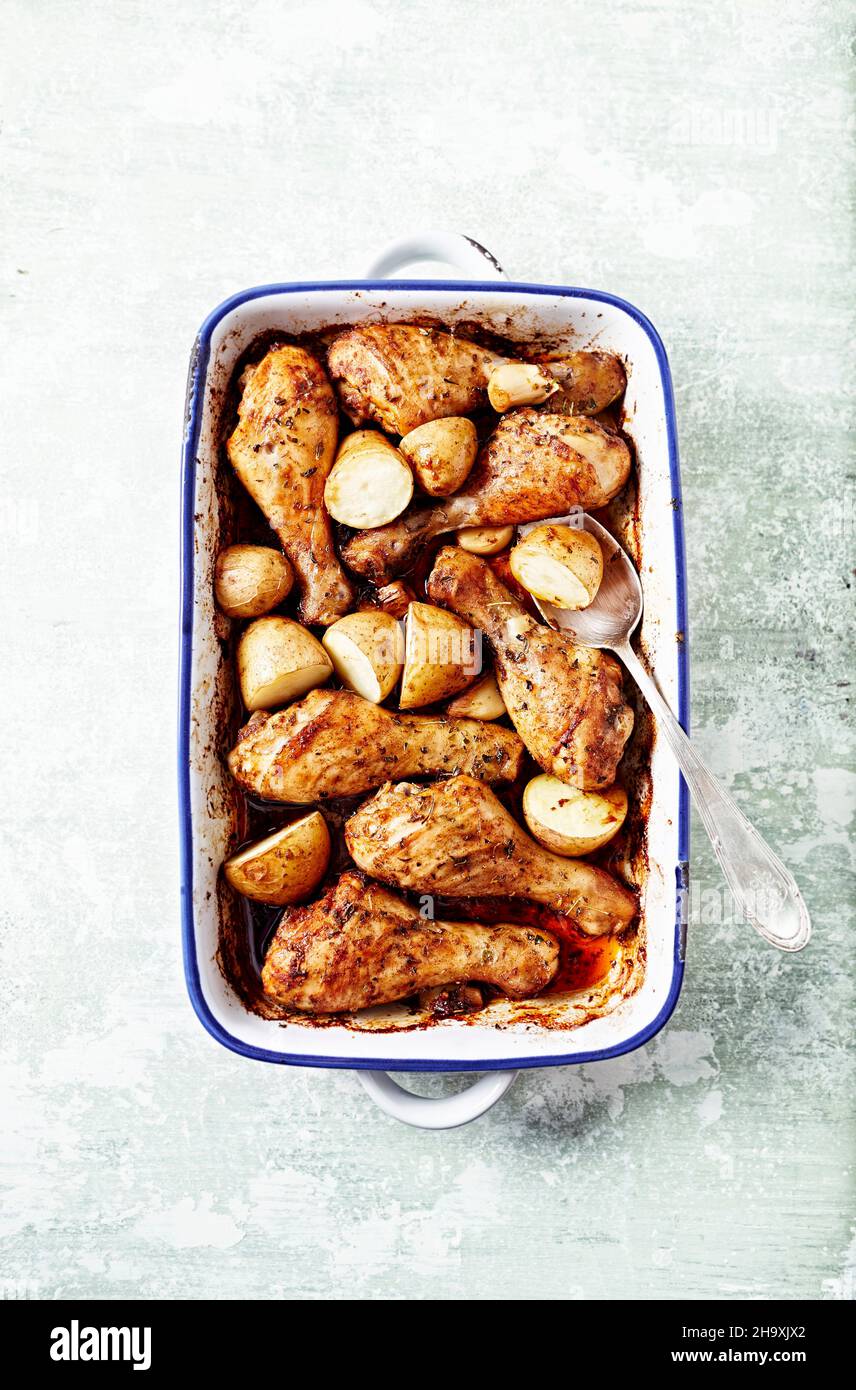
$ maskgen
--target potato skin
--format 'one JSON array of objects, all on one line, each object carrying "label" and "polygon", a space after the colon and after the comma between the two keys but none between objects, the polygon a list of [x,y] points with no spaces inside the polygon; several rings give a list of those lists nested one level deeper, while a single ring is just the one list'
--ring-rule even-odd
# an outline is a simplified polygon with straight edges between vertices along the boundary
[{"label": "potato skin", "polygon": [[333,667],[327,652],[312,634],[295,620],[279,616],[267,616],[256,620],[244,631],[238,644],[237,657],[238,676],[242,697],[248,711],[276,708],[298,698],[326,681],[332,674]]},{"label": "potato skin", "polygon": [[578,609],[586,607],[595,600],[603,575],[603,556],[596,538],[588,532],[565,525],[544,524],[533,528],[511,551],[509,562],[512,573],[519,583],[537,598],[564,609]]},{"label": "potato skin", "polygon": [[533,837],[546,848],[562,856],[573,857],[589,854],[605,845],[617,834],[624,822],[628,807],[627,793],[617,784],[602,792],[584,791],[566,785],[550,774],[541,774],[530,781],[524,790],[522,806],[525,821]]},{"label": "potato skin", "polygon": [[464,484],[474,464],[478,448],[478,437],[474,423],[466,417],[448,417],[424,424],[411,431],[400,440],[399,449],[410,466],[419,485],[430,496],[445,497],[454,493]]},{"label": "potato skin", "polygon": [[[376,610],[365,610],[342,618],[329,628],[322,639],[322,644],[330,657],[336,672],[344,686],[374,703],[380,703],[391,693],[402,671],[404,655],[404,644],[400,624],[391,614]],[[353,662],[358,653],[366,660],[377,683],[377,687],[373,692],[366,689],[365,678],[368,674]],[[344,650],[341,641],[344,637],[346,644]]]},{"label": "potato skin", "polygon": [[433,605],[415,602],[410,605],[406,622],[404,669],[402,673],[399,708],[403,710],[416,708],[449,698],[471,685],[480,670],[480,651],[473,629],[456,616]]},{"label": "potato skin", "polygon": [[231,885],[243,895],[257,901],[275,905],[293,904],[310,895],[318,885],[326,872],[331,852],[331,840],[326,820],[319,811],[314,810],[265,839],[244,849],[224,863],[224,874]]},{"label": "potato skin", "polygon": [[270,547],[238,544],[228,547],[219,553],[215,564],[214,583],[215,598],[222,612],[229,617],[240,619],[260,617],[281,603],[293,588],[294,574],[291,564],[283,553]]}]

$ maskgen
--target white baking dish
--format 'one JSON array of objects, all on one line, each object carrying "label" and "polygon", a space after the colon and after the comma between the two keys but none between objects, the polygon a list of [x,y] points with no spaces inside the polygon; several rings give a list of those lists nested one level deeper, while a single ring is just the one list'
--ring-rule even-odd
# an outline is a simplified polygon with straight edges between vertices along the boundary
[{"label": "white baking dish", "polygon": [[[274,285],[247,290],[221,304],[204,323],[194,347],[190,370],[184,440],[179,771],[183,878],[183,926],[186,975],[191,1001],[202,1023],[217,1041],[246,1056],[269,1062],[359,1069],[383,1108],[410,1122],[440,1129],[473,1118],[501,1095],[519,1068],[593,1061],[631,1050],[650,1039],[665,1023],[677,1000],[682,978],[688,847],[688,797],[666,745],[655,742],[643,906],[646,958],[641,986],[611,1011],[564,1032],[538,1026],[536,1000],[527,1025],[487,1026],[452,1019],[430,1028],[390,1032],[360,1031],[342,1024],[319,1029],[260,1017],[246,1009],[218,964],[218,870],[228,847],[234,792],[222,761],[224,692],[232,682],[215,629],[211,572],[226,504],[216,486],[219,414],[234,364],[258,334],[273,329],[295,334],[341,323],[431,315],[450,323],[478,318],[509,338],[543,336],[617,352],[627,363],[626,428],[636,446],[639,481],[639,527],[645,606],[643,646],[662,691],[687,727],[688,671],[680,483],[672,387],[664,347],[649,321],[632,306],[607,294],[571,288],[507,282],[489,254],[464,238],[435,233],[389,249],[365,281]],[[385,1070],[492,1073],[471,1089],[440,1102],[413,1097],[379,1074]],[[480,279],[439,281],[378,279],[415,260],[448,261]]]}]

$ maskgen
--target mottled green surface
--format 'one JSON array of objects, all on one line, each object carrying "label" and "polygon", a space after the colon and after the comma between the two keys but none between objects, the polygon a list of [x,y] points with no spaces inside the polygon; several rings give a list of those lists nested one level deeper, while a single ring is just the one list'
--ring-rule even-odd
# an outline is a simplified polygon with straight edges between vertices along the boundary
[{"label": "mottled green surface", "polygon": [[[841,0],[714,6],[700,0],[645,5],[412,2],[124,5],[16,2],[4,6],[2,135],[4,259],[2,590],[4,594],[7,779],[0,821],[4,1086],[2,1290],[8,1295],[468,1297],[847,1297],[853,1294],[850,828],[855,784],[847,738],[852,616],[847,426],[852,406],[852,277],[847,9]],[[613,1063],[526,1074],[487,1119],[445,1136],[408,1131],[375,1111],[352,1076],[258,1066],[214,1046],[191,1014],[180,975],[173,761],[177,569],[177,459],[187,353],[202,315],[225,294],[253,282],[356,274],[385,240],[433,224],[467,231],[490,245],[513,276],[609,288],[644,307],[665,336],[677,385],[689,556],[694,728],[702,750],[796,871],[814,916],[815,940],[800,958],[778,956],[743,926],[694,921],[684,995],[670,1027],[649,1047]],[[692,856],[696,917],[724,916],[720,874],[698,826]]]}]

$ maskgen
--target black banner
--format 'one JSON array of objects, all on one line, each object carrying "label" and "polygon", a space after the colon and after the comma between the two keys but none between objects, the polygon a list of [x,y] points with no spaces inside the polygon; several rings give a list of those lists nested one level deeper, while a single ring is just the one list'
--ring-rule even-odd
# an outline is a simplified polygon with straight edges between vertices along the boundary
[{"label": "black banner", "polygon": [[[155,1379],[187,1369],[197,1373],[282,1375],[320,1351],[321,1374],[362,1363],[367,1350],[336,1334],[336,1307],[328,1308],[329,1332],[320,1341],[309,1334],[300,1304],[222,1302],[8,1301],[0,1304],[0,1324],[5,1345],[25,1368],[58,1377],[136,1375]],[[572,1328],[568,1348],[568,1373],[576,1377],[582,1369],[612,1374],[621,1370],[674,1368],[679,1374],[698,1366],[752,1367],[761,1379],[782,1368],[812,1373],[846,1364],[853,1311],[843,1303],[731,1302],[640,1302],[572,1302],[557,1325],[547,1312],[536,1336],[519,1328],[534,1370],[547,1350],[555,1367],[555,1343],[569,1338],[556,1327]],[[436,1348],[441,1361],[448,1350],[449,1322],[457,1321],[453,1304],[443,1309],[443,1331]],[[456,1334],[477,1346],[472,1308],[469,1304]],[[422,1356],[430,1347],[434,1322],[425,1322],[417,1339]],[[484,1332],[487,1347],[496,1343],[489,1325]],[[370,1300],[360,1316],[371,1320]],[[341,1346],[341,1362],[329,1351]],[[378,1345],[370,1358],[376,1363],[381,1350]],[[397,1360],[395,1338],[389,1351]]]}]

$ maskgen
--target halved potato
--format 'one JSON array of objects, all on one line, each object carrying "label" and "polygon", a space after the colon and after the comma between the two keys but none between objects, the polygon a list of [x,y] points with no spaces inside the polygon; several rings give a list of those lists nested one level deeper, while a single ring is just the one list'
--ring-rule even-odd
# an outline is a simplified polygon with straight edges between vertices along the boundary
[{"label": "halved potato", "polygon": [[491,556],[497,554],[510,544],[514,536],[515,529],[512,524],[494,527],[483,527],[461,528],[456,534],[457,545],[469,552],[482,556]]},{"label": "halved potato", "polygon": [[622,826],[629,805],[625,791],[617,785],[604,792],[583,791],[566,785],[553,775],[543,774],[532,779],[525,788],[522,805],[524,817],[532,835],[546,848],[565,857],[589,854],[609,842]]},{"label": "halved potato", "polygon": [[262,616],[283,601],[293,587],[294,575],[290,563],[283,553],[270,547],[253,545],[233,545],[221,551],[216,560],[214,578],[215,597],[219,607],[227,616],[235,618],[252,618]]},{"label": "halved potato", "polygon": [[507,550],[493,557],[488,557],[488,565],[521,606],[539,622],[543,620],[530,593],[520,585],[511,571],[509,562],[510,552]]},{"label": "halved potato", "polygon": [[588,607],[595,598],[603,576],[603,558],[599,542],[589,532],[564,525],[545,524],[534,528],[513,549],[510,556],[510,567],[516,579],[533,595],[562,609],[576,610]]},{"label": "halved potato", "polygon": [[399,703],[401,710],[431,704],[457,694],[474,680],[481,668],[481,650],[480,635],[456,616],[443,609],[415,601],[410,605],[405,623],[405,656]]},{"label": "halved potato", "polygon": [[447,417],[426,423],[409,432],[400,442],[399,449],[411,467],[420,487],[431,496],[444,497],[451,495],[463,485],[473,466],[478,448],[477,431],[472,421],[465,417]]},{"label": "halved potato", "polygon": [[391,614],[379,611],[364,611],[345,616],[328,628],[322,642],[343,685],[373,703],[380,703],[389,695],[401,674],[404,658],[404,642],[401,626]]},{"label": "halved potato", "polygon": [[248,710],[274,709],[300,697],[329,679],[333,670],[332,662],[321,644],[308,630],[292,619],[279,616],[259,618],[244,631],[238,644],[237,657],[238,676],[242,697]]},{"label": "halved potato", "polygon": [[310,895],[320,882],[328,866],[331,850],[329,830],[324,816],[315,809],[263,840],[244,849],[224,863],[224,873],[230,884],[246,897],[274,905],[292,904]]},{"label": "halved potato", "polygon": [[405,510],[413,495],[413,475],[402,454],[379,431],[363,430],[348,435],[340,446],[336,459],[325,483],[324,500],[328,512],[337,521],[358,529],[370,529],[390,523]]},{"label": "halved potato", "polygon": [[503,363],[494,368],[488,381],[487,392],[491,407],[500,414],[514,407],[539,404],[560,390],[557,380],[538,365],[513,361]]},{"label": "halved potato", "polygon": [[494,674],[491,670],[467,690],[450,702],[445,713],[451,716],[473,718],[489,721],[502,717],[507,711]]}]

